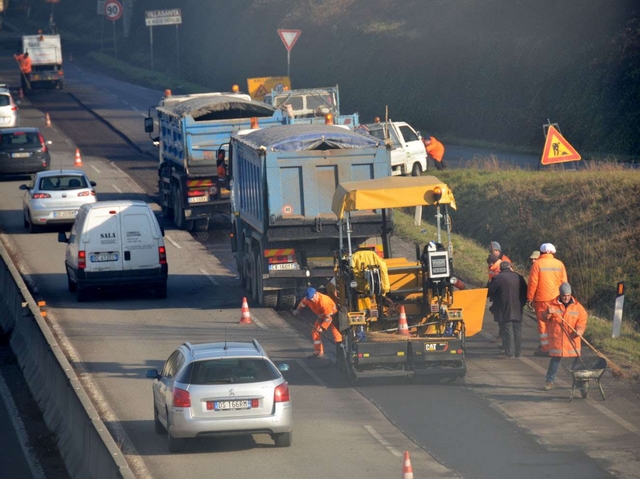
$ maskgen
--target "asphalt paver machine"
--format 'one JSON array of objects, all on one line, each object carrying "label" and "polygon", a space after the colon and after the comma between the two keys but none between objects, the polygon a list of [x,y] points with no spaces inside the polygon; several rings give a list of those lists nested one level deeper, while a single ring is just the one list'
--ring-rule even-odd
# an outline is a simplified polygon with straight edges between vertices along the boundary
[{"label": "asphalt paver machine", "polygon": [[[332,201],[332,210],[339,218],[340,248],[335,261],[334,295],[339,311],[339,326],[345,341],[337,347],[338,365],[352,384],[364,377],[437,375],[449,378],[463,377],[466,372],[466,339],[478,333],[482,328],[487,289],[467,289],[454,275],[449,208],[456,209],[454,195],[449,186],[433,176],[394,177],[343,183],[338,186]],[[354,216],[366,211],[379,210],[385,222],[392,217],[392,209],[426,206],[435,212],[435,236],[425,245],[416,245],[416,260],[393,257],[390,245],[390,229],[384,227],[382,240],[383,258],[373,250],[357,248],[351,237],[351,222]]]}]

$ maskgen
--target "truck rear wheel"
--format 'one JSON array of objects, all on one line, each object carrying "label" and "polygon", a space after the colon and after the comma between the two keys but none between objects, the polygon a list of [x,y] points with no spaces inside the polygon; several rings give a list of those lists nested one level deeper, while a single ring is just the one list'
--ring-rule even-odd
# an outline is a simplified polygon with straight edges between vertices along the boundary
[{"label": "truck rear wheel", "polygon": [[180,188],[174,185],[172,189],[173,209],[173,219],[175,226],[179,229],[185,229],[187,225],[185,224],[187,223],[184,214],[180,192]]},{"label": "truck rear wheel", "polygon": [[296,303],[296,288],[291,288],[289,289],[283,289],[278,292],[278,298],[276,308],[280,310],[290,310],[294,308]]},{"label": "truck rear wheel", "polygon": [[259,250],[255,257],[254,264],[256,265],[255,272],[255,283],[256,289],[255,294],[257,302],[263,307],[268,308],[276,308],[278,300],[278,291],[264,291],[263,274],[263,263]]},{"label": "truck rear wheel", "polygon": [[207,231],[209,227],[209,218],[200,218],[196,220],[193,220],[193,230],[197,232],[200,232]]},{"label": "truck rear wheel", "polygon": [[415,162],[413,165],[411,173],[412,176],[421,176],[422,174],[422,168],[419,162]]}]

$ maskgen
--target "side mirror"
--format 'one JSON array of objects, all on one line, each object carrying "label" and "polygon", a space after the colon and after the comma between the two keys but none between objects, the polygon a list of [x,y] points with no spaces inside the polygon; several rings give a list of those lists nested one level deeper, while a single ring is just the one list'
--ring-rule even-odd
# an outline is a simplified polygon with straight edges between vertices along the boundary
[{"label": "side mirror", "polygon": [[44,143],[46,143],[46,145],[51,145],[54,143],[50,140],[48,140]]},{"label": "side mirror", "polygon": [[149,117],[146,117],[144,120],[144,129],[146,133],[150,133],[154,131],[154,123],[153,118]]},{"label": "side mirror", "polygon": [[278,370],[282,372],[285,372],[290,370],[289,365],[286,363],[281,363],[277,365]]},{"label": "side mirror", "polygon": [[94,181],[90,181],[90,185],[94,187],[98,184]]},{"label": "side mirror", "polygon": [[65,232],[61,231],[58,234],[58,242],[61,243],[69,243],[69,240]]},{"label": "side mirror", "polygon": [[146,374],[146,378],[153,379],[158,379],[161,377],[158,372],[157,370],[153,369],[149,370],[147,370]]},{"label": "side mirror", "polygon": [[28,190],[28,186],[25,184],[23,184],[19,186],[19,189],[22,190]]}]

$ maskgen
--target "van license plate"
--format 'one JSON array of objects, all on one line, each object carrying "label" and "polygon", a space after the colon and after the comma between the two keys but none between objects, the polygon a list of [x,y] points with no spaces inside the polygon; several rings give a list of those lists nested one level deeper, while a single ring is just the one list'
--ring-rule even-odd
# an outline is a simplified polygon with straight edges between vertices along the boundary
[{"label": "van license plate", "polygon": [[94,254],[90,255],[90,261],[93,262],[105,262],[118,261],[118,254],[116,253],[108,253],[106,254]]},{"label": "van license plate", "polygon": [[72,210],[68,211],[54,211],[53,214],[54,218],[64,218],[75,217],[77,213],[77,210]]},{"label": "van license plate", "polygon": [[297,263],[282,263],[278,264],[270,264],[269,266],[269,270],[295,270],[299,269],[299,267]]},{"label": "van license plate", "polygon": [[21,158],[30,157],[32,153],[28,152],[20,152],[18,153],[12,153],[11,157],[12,156],[14,158]]},{"label": "van license plate", "polygon": [[209,200],[209,196],[201,196],[197,197],[189,197],[188,200],[189,203],[193,203],[208,202]]},{"label": "van license plate", "polygon": [[251,409],[251,403],[247,400],[235,400],[233,401],[214,401],[214,410],[218,411],[219,410],[234,410]]}]

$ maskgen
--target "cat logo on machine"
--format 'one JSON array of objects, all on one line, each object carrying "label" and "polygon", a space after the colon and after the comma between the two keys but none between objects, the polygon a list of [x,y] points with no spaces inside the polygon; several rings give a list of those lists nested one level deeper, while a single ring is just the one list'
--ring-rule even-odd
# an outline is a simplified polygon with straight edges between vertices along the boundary
[{"label": "cat logo on machine", "polygon": [[291,215],[293,212],[293,207],[291,206],[292,205],[286,204],[282,207],[282,213],[285,215]]},{"label": "cat logo on machine", "polygon": [[428,352],[443,352],[447,351],[448,347],[448,343],[444,342],[446,343],[425,343],[425,351]]}]

